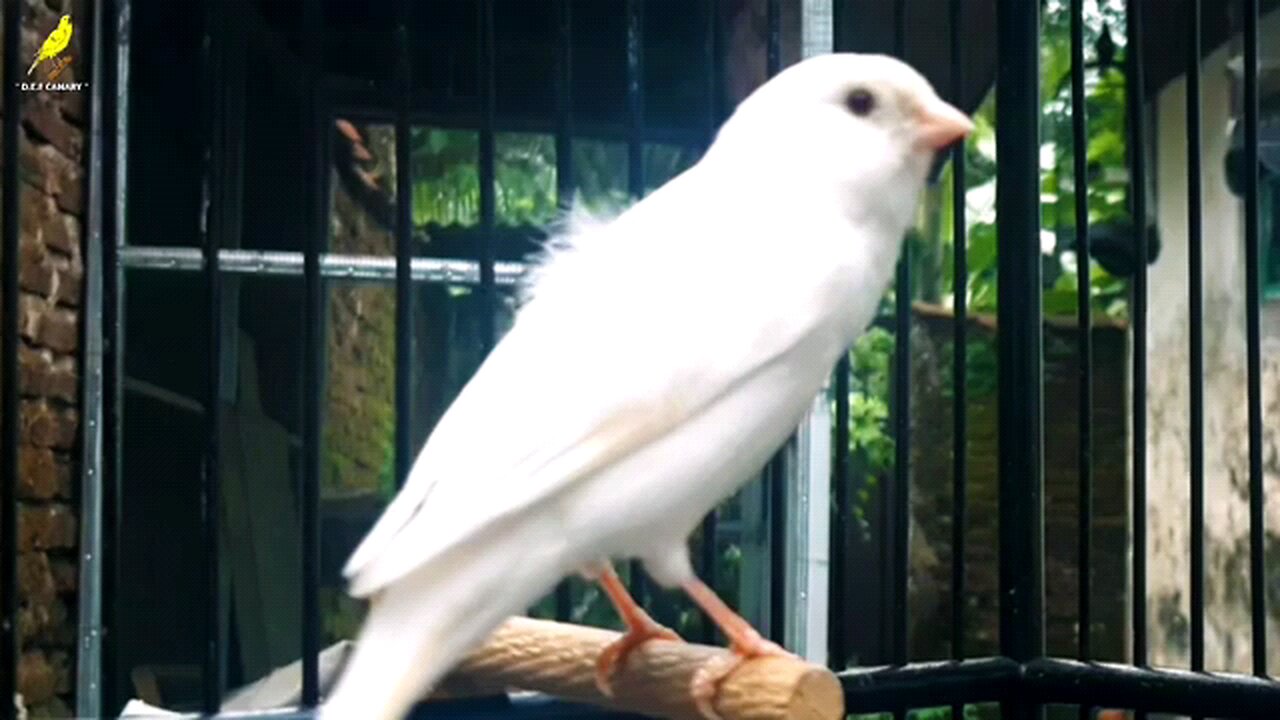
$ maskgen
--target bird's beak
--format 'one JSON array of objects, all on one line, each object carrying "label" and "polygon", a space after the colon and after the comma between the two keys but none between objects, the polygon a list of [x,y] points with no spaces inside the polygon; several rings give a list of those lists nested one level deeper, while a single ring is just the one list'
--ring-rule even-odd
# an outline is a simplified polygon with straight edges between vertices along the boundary
[{"label": "bird's beak", "polygon": [[928,105],[920,109],[917,118],[917,138],[920,145],[933,150],[939,150],[968,135],[973,130],[974,126],[970,118],[953,106],[939,99],[935,99]]}]

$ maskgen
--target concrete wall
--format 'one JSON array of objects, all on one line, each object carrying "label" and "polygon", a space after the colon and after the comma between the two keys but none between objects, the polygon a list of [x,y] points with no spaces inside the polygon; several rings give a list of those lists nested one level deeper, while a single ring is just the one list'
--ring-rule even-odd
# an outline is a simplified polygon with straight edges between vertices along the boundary
[{"label": "concrete wall", "polygon": [[[1248,486],[1243,218],[1243,202],[1228,191],[1223,159],[1229,143],[1234,97],[1226,60],[1239,52],[1237,44],[1216,49],[1203,63],[1203,97],[1205,457],[1206,663],[1210,670],[1249,670]],[[1155,167],[1154,211],[1162,238],[1161,254],[1150,270],[1148,422],[1149,616],[1152,663],[1180,667],[1189,663],[1189,349],[1186,177],[1185,78],[1169,84],[1154,101]],[[1268,540],[1267,564],[1270,570],[1269,661],[1273,667],[1280,662],[1280,487],[1280,330],[1280,304],[1264,305],[1263,387]],[[1280,14],[1272,13],[1261,24],[1261,48],[1271,47],[1280,36]]]}]

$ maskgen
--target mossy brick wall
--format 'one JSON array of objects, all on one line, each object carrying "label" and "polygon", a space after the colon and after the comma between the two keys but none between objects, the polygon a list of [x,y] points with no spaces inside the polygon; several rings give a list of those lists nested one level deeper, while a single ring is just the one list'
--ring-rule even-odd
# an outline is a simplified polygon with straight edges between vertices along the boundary
[{"label": "mossy brick wall", "polygon": [[[84,208],[84,141],[88,93],[84,92],[23,93],[22,127],[19,151],[20,279],[19,414],[19,628],[20,642],[19,689],[33,718],[71,715],[76,641],[78,509],[79,391],[83,272],[81,237]],[[83,1],[28,0],[24,1],[21,57],[31,58],[63,13],[70,13],[75,27],[70,48],[63,54],[73,59],[57,80],[70,83],[86,81],[85,51],[91,43]],[[50,70],[48,62],[35,70],[34,80]]]},{"label": "mossy brick wall", "polygon": [[[912,405],[912,507],[911,642],[913,658],[941,658],[949,655],[953,423],[951,385],[953,316],[938,308],[918,306],[913,332]],[[1044,327],[1044,426],[1046,642],[1050,654],[1074,656],[1077,641],[1078,513],[1078,332],[1072,323],[1049,320]],[[1111,325],[1094,328],[1094,475],[1092,589],[1094,654],[1098,659],[1124,660],[1126,626],[1126,577],[1128,520],[1126,478],[1126,330]],[[967,609],[966,651],[972,655],[998,652],[998,465],[995,336],[990,319],[973,319],[968,326],[970,369],[968,389],[968,516],[966,556]]]},{"label": "mossy brick wall", "polygon": [[[370,495],[382,489],[392,452],[394,425],[395,319],[395,287],[385,284],[332,282],[328,286],[327,372],[323,486],[326,496]],[[387,256],[395,253],[395,237],[354,200],[344,186],[335,179],[331,220],[331,248],[333,252]],[[364,142],[378,164],[369,177],[385,192],[394,187],[394,134],[390,125],[372,125],[364,129]]]}]

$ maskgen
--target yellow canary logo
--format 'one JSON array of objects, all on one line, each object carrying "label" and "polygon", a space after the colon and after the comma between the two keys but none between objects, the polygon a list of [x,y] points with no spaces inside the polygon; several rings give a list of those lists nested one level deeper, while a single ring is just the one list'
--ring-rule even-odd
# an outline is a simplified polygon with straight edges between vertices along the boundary
[{"label": "yellow canary logo", "polygon": [[55,58],[68,47],[73,31],[73,27],[70,15],[63,15],[60,19],[58,25],[45,39],[35,56],[27,74],[29,76],[33,73],[37,66],[46,61]]}]

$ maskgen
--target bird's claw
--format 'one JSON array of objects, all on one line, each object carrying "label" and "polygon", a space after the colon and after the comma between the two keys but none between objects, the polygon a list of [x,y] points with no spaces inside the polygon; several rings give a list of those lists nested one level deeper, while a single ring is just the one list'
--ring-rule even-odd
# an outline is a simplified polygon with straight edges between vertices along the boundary
[{"label": "bird's claw", "polygon": [[694,673],[691,684],[691,692],[695,704],[702,716],[710,720],[722,720],[713,707],[721,685],[735,670],[748,661],[762,657],[795,657],[782,647],[755,634],[748,641],[741,644],[730,644],[729,653],[716,655]]},{"label": "bird's claw", "polygon": [[633,627],[605,648],[597,658],[595,672],[595,683],[598,689],[605,697],[613,698],[612,680],[619,668],[625,664],[629,655],[641,645],[651,640],[664,640],[678,642],[683,642],[682,638],[672,630],[646,617],[644,624]]}]

